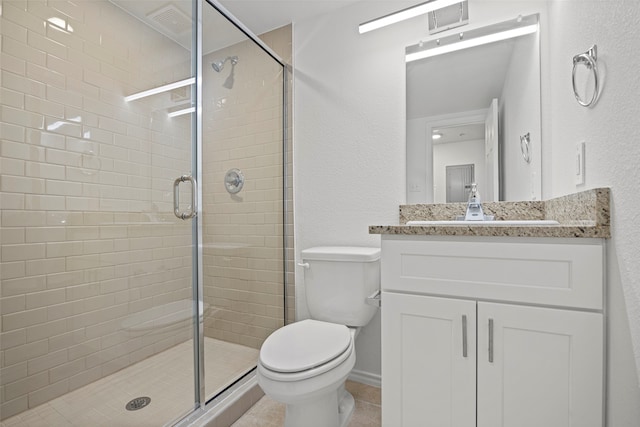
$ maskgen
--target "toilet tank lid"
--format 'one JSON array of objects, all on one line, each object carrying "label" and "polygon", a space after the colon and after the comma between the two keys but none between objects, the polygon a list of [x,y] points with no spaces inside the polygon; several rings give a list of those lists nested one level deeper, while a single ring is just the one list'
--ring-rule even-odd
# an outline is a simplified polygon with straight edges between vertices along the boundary
[{"label": "toilet tank lid", "polygon": [[301,258],[304,260],[342,261],[349,262],[372,262],[380,259],[380,248],[368,247],[333,246],[332,246],[324,246],[320,247],[313,247],[301,251]]}]

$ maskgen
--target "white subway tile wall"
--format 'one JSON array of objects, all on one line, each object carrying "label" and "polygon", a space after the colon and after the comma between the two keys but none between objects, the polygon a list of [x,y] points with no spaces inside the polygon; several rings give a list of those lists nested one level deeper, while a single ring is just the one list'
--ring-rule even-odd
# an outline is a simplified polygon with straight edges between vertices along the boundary
[{"label": "white subway tile wall", "polygon": [[[205,302],[216,308],[205,320],[205,335],[258,349],[266,337],[284,324],[284,267],[283,162],[283,104],[284,85],[282,68],[251,42],[242,42],[205,56],[203,96],[203,193],[204,228],[203,232],[204,294]],[[291,27],[287,26],[260,36],[286,60],[291,58]],[[225,190],[224,175],[231,168],[240,168],[245,178],[244,186],[239,193],[232,195]],[[228,61],[220,74],[207,65],[230,56],[238,56],[238,63],[234,66]],[[234,84],[232,88],[225,87],[232,72]],[[292,248],[293,238],[291,234],[289,242]],[[292,214],[285,219],[292,220]]]},{"label": "white subway tile wall", "polygon": [[[173,217],[172,186],[174,178],[191,171],[190,119],[168,119],[166,109],[172,105],[169,94],[125,103],[123,96],[190,76],[190,51],[136,20],[107,1],[3,1],[1,14],[0,201],[1,282],[0,293],[0,414],[3,419],[50,400],[192,338],[189,327],[164,333],[134,334],[124,326],[144,310],[191,297],[191,225]],[[186,206],[189,194],[182,194]]]}]

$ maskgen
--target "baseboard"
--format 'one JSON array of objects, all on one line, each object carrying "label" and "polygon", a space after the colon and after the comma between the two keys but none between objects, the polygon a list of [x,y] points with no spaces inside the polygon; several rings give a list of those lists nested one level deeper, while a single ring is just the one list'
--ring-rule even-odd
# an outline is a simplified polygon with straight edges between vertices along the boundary
[{"label": "baseboard", "polygon": [[381,386],[381,374],[375,374],[364,371],[356,370],[355,369],[351,371],[348,379],[357,382],[369,385],[380,388]]}]

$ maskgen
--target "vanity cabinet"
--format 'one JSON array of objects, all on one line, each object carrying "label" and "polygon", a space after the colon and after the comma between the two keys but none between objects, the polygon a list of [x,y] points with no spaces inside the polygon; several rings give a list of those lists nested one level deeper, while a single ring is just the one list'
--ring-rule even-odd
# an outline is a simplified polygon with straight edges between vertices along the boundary
[{"label": "vanity cabinet", "polygon": [[603,241],[599,239],[568,239],[405,237],[382,236],[382,426],[529,427],[603,426],[604,325],[602,309],[603,297]]}]

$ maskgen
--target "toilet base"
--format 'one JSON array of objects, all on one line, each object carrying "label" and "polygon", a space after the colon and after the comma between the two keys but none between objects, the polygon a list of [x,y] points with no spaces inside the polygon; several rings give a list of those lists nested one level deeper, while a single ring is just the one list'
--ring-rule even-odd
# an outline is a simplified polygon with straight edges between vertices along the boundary
[{"label": "toilet base", "polygon": [[346,427],[350,421],[354,411],[355,407],[355,400],[353,396],[345,389],[344,390],[344,384],[341,388],[343,392],[342,398],[339,404],[339,414],[340,427]]},{"label": "toilet base", "polygon": [[286,405],[285,423],[283,427],[346,427],[352,416],[355,405],[355,401],[352,395],[345,388],[343,383],[337,390],[325,395],[306,402],[302,402]]}]

